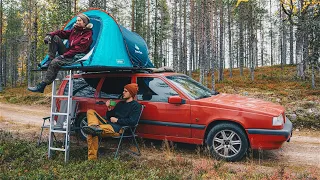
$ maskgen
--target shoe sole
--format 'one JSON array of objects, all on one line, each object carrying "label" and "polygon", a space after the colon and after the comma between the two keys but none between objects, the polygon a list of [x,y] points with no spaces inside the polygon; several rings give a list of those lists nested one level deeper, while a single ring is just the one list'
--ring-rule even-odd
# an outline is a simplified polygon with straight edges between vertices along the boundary
[{"label": "shoe sole", "polygon": [[86,132],[84,133],[89,134],[95,136],[100,135],[102,133],[102,129],[101,131],[97,131],[88,126],[83,126],[85,127],[82,127],[83,132]]}]

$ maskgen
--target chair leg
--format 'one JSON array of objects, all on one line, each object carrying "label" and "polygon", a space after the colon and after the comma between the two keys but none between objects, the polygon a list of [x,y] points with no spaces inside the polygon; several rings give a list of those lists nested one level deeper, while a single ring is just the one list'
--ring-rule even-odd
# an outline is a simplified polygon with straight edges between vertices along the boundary
[{"label": "chair leg", "polygon": [[139,156],[141,155],[141,153],[138,145],[136,140],[135,136],[133,136],[134,144],[136,147],[138,151],[138,153],[132,152],[135,154]]},{"label": "chair leg", "polygon": [[133,154],[140,156],[141,155],[139,147],[135,137],[135,135],[131,129],[130,129],[132,136],[133,140],[131,140],[135,143],[133,143],[135,146],[138,152],[138,153],[131,151]]},{"label": "chair leg", "polygon": [[122,144],[123,134],[125,133],[122,133],[121,136],[118,146],[118,147],[115,154],[114,159],[116,159],[118,155],[118,152],[120,148],[121,142]]},{"label": "chair leg", "polygon": [[37,146],[40,146],[42,135],[43,131],[43,127],[41,127],[41,131],[38,139]]},{"label": "chair leg", "polygon": [[38,139],[37,146],[40,146],[42,135],[45,122],[45,121],[44,119],[42,126],[41,127],[41,131]]}]

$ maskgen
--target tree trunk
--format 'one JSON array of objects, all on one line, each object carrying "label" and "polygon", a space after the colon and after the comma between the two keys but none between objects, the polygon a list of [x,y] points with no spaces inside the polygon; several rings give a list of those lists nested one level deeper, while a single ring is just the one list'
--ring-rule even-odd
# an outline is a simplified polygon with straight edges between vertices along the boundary
[{"label": "tree trunk", "polygon": [[131,11],[132,9],[131,16],[131,31],[134,32],[135,30],[135,0],[132,0],[132,4],[131,9],[132,7]]},{"label": "tree trunk", "polygon": [[243,11],[241,5],[241,3],[239,8],[241,8],[240,10],[239,21],[239,62],[240,72],[240,76],[243,76],[243,72],[244,60],[244,39],[243,28],[242,15],[242,11]]},{"label": "tree trunk", "polygon": [[294,45],[293,38],[293,26],[294,25],[290,24],[290,63],[291,65],[294,64],[293,49],[293,43]]},{"label": "tree trunk", "polygon": [[0,92],[4,91],[3,90],[2,83],[3,85],[2,81],[3,77],[3,57],[2,50],[3,52],[2,47],[2,31],[3,27],[2,23],[3,17],[3,11],[2,0],[0,0]]},{"label": "tree trunk", "polygon": [[261,65],[263,68],[264,64],[264,34],[262,22],[262,18],[260,15],[260,29],[261,43],[260,47],[261,45],[260,49],[261,48],[260,50],[261,54]]},{"label": "tree trunk", "polygon": [[183,65],[183,46],[182,31],[182,1],[184,0],[179,0],[179,59],[178,63],[179,63],[178,69],[180,69],[177,71],[182,72],[183,68],[182,69]]},{"label": "tree trunk", "polygon": [[228,31],[229,47],[229,77],[232,77],[233,62],[232,51],[232,36],[231,32],[232,34],[231,29],[231,14],[230,7],[231,5],[232,4],[228,3]]},{"label": "tree trunk", "polygon": [[150,49],[150,40],[151,34],[150,19],[150,0],[148,0],[148,7],[147,20],[148,22],[147,27],[148,25],[147,30],[147,44]]},{"label": "tree trunk", "polygon": [[198,12],[198,16],[200,21],[200,27],[199,25],[200,31],[200,36],[199,53],[199,57],[200,75],[199,80],[202,85],[204,82],[204,66],[205,48],[205,33],[204,28],[205,24],[204,23],[205,17],[203,16],[205,12],[204,10],[206,5],[203,0],[202,2],[201,0],[201,6],[199,6],[200,8]]},{"label": "tree trunk", "polygon": [[173,67],[175,71],[178,71],[178,51],[177,53],[178,45],[178,41],[177,36],[178,38],[177,20],[177,1],[179,0],[174,0],[173,19],[173,31],[172,44],[173,54],[172,52],[173,56]]},{"label": "tree trunk", "polygon": [[314,67],[314,63],[311,63],[312,75],[312,89],[315,89],[315,76]]},{"label": "tree trunk", "polygon": [[190,28],[191,32],[190,37],[190,47],[189,64],[189,72],[188,74],[191,78],[192,74],[192,69],[193,71],[192,64],[193,66],[192,62],[194,61],[194,0],[191,0],[190,3]]},{"label": "tree trunk", "polygon": [[158,0],[156,0],[155,3],[155,14],[154,18],[155,16],[154,25],[155,29],[154,30],[154,64],[157,68],[158,66],[159,61],[158,56],[158,50],[157,37],[158,35],[157,30],[158,32],[157,25],[157,21],[158,15],[157,8],[158,10],[157,3],[158,5]]},{"label": "tree trunk", "polygon": [[33,29],[34,36],[33,49],[32,47],[33,53],[32,53],[33,55],[32,60],[33,64],[33,68],[36,69],[37,67],[37,51],[38,37],[37,39],[38,35],[38,15],[37,2],[35,2],[34,16]]},{"label": "tree trunk", "polygon": [[184,31],[183,40],[183,73],[186,74],[187,74],[187,50],[188,52],[187,45],[187,14],[186,10],[187,12],[186,6],[187,8],[187,0],[184,0],[184,16],[183,14],[184,20],[184,29],[183,33]]},{"label": "tree trunk", "polygon": [[270,49],[271,53],[270,51],[271,61],[271,67],[273,64],[273,34],[272,19],[271,13],[272,9],[272,5],[271,0],[270,1],[270,14],[269,12],[270,20],[270,26],[271,24],[270,31],[270,39],[271,37]]},{"label": "tree trunk", "polygon": [[74,0],[74,14],[78,13],[77,12],[77,0]]},{"label": "tree trunk", "polygon": [[223,17],[224,19],[223,12],[224,12],[223,9],[223,1],[221,0],[220,3],[221,3],[220,6],[220,46],[219,44],[220,48],[220,53],[219,57],[220,55],[219,71],[219,81],[220,83],[223,79],[223,73],[224,57],[224,21]]},{"label": "tree trunk", "polygon": [[8,75],[7,70],[7,48],[6,50],[7,46],[7,43],[5,43],[3,49],[3,54],[2,59],[3,57],[2,61],[3,59],[3,84],[5,88],[7,85],[7,73]]}]

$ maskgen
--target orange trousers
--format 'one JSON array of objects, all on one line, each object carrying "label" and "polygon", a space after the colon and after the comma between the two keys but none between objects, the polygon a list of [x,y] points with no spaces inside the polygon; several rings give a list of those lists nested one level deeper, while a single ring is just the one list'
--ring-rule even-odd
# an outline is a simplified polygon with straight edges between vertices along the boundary
[{"label": "orange trousers", "polygon": [[[107,120],[106,120],[99,115],[95,110],[89,109],[87,112],[87,114],[88,126],[95,125],[99,125],[102,130],[103,130],[102,135],[102,137],[119,136],[119,133],[115,132],[111,125],[109,124],[107,124]],[[92,160],[97,159],[98,150],[99,142],[98,136],[87,135],[88,151],[88,160]]]}]

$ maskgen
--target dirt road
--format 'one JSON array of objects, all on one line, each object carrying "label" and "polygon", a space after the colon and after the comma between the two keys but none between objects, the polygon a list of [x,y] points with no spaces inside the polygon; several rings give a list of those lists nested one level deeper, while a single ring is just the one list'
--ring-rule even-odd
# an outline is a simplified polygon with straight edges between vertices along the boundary
[{"label": "dirt road", "polygon": [[[310,131],[306,130],[302,131],[298,131],[294,130],[292,139],[289,143],[285,143],[281,149],[275,150],[265,151],[259,152],[255,152],[253,158],[254,162],[258,164],[262,163],[266,166],[271,163],[282,164],[286,166],[291,166],[302,167],[307,166],[313,168],[320,169],[320,131]],[[24,134],[23,137],[37,137],[40,127],[42,123],[42,117],[48,116],[50,112],[50,107],[34,106],[25,106],[8,104],[0,103],[0,129],[5,129],[9,131],[18,132],[20,134]],[[189,155],[195,153],[192,149]],[[156,156],[154,152],[150,153]],[[187,152],[190,150],[186,150]]]}]

